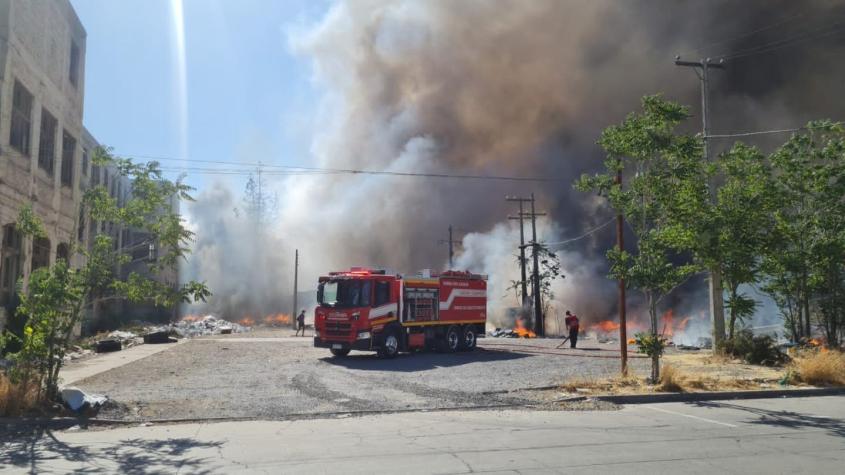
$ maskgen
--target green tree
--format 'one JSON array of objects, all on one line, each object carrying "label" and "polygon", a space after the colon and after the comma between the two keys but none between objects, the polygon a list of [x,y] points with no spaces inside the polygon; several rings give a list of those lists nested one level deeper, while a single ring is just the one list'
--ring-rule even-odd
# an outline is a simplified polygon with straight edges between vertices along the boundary
[{"label": "green tree", "polygon": [[[4,334],[0,345],[18,339],[22,349],[11,355],[14,365],[12,377],[19,380],[34,381],[43,389],[41,394],[52,400],[58,396],[58,377],[65,352],[71,341],[73,330],[90,308],[107,299],[125,298],[133,302],[152,302],[159,306],[171,307],[183,302],[204,300],[211,294],[204,283],[192,281],[180,286],[172,286],[133,271],[122,279],[115,267],[129,262],[130,256],[117,249],[110,235],[99,234],[88,249],[76,242],[70,251],[84,263],[80,268],[72,268],[61,258],[52,267],[35,270],[27,282],[21,282],[21,303],[17,312],[27,319],[23,335]],[[149,275],[175,267],[188,253],[187,244],[193,237],[171,205],[173,199],[190,200],[191,188],[183,183],[165,180],[157,163],[135,164],[131,160],[114,157],[107,148],[95,151],[93,162],[100,166],[111,165],[132,182],[131,196],[123,206],[102,186],[95,186],[84,192],[83,205],[87,219],[111,222],[145,232],[150,236],[150,243],[159,250],[156,257],[148,262]],[[26,235],[32,237],[43,234],[43,226],[28,206],[19,213],[18,228]]]},{"label": "green tree", "polygon": [[845,140],[845,131],[841,124],[824,121],[808,123],[806,133],[795,134],[781,147],[771,155],[775,190],[780,201],[775,217],[775,242],[765,254],[764,266],[769,279],[765,288],[779,305],[787,319],[787,329],[795,339],[812,337],[812,310],[816,307],[816,319],[824,332],[829,344],[839,344],[845,322],[845,223]]},{"label": "green tree", "polygon": [[[630,114],[621,125],[609,127],[603,131],[599,143],[608,153],[604,172],[592,176],[584,175],[576,182],[576,188],[585,192],[599,192],[615,211],[623,215],[636,237],[635,251],[611,249],[607,254],[611,266],[610,277],[614,279],[624,279],[627,286],[643,293],[649,311],[650,334],[638,340],[651,342],[642,348],[652,359],[651,380],[658,381],[660,372],[659,359],[663,351],[663,341],[658,334],[658,320],[657,309],[661,299],[699,268],[680,253],[691,236],[668,217],[686,212],[691,214],[699,212],[707,195],[706,184],[701,178],[705,173],[701,161],[702,141],[697,138],[676,133],[676,127],[690,116],[687,108],[656,96],[645,96],[642,101],[643,112]],[[615,181],[618,173],[631,168],[637,172],[626,180],[626,188]]]},{"label": "green tree", "polygon": [[683,223],[705,238],[715,234],[712,240],[697,238],[690,247],[703,266],[719,268],[727,295],[725,302],[729,311],[728,336],[731,340],[735,337],[737,323],[742,322],[753,315],[757,304],[755,300],[740,292],[740,285],[757,283],[761,276],[762,256],[771,243],[775,225],[774,215],[778,206],[774,191],[772,171],[764,155],[756,148],[738,142],[731,150],[721,155],[717,161],[717,172],[722,181],[715,193],[715,204],[708,203],[704,212],[709,218]]}]

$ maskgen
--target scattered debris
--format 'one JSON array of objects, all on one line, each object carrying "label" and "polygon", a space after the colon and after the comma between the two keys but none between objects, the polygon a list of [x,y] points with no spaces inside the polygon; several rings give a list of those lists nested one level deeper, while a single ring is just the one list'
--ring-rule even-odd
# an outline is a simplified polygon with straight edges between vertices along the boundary
[{"label": "scattered debris", "polygon": [[679,344],[680,345],[675,345],[676,348],[680,350],[691,351],[700,351],[701,347],[691,345]]},{"label": "scattered debris", "polygon": [[122,350],[122,344],[119,340],[115,339],[108,339],[104,340],[96,341],[95,350],[97,353],[101,353],[114,352]]},{"label": "scattered debris", "polygon": [[78,388],[74,387],[66,387],[61,390],[61,396],[64,403],[72,410],[76,412],[81,412],[89,410],[96,410],[108,401],[107,397],[103,395],[87,394]]},{"label": "scattered debris", "polygon": [[153,344],[174,343],[178,341],[174,338],[170,337],[169,331],[153,331],[144,335],[143,340],[145,344]]},{"label": "scattered debris", "polygon": [[251,331],[251,327],[245,326],[212,316],[211,314],[198,319],[184,319],[170,325],[164,329],[171,330],[181,337],[194,337],[208,335],[213,335],[235,333],[242,333]]}]

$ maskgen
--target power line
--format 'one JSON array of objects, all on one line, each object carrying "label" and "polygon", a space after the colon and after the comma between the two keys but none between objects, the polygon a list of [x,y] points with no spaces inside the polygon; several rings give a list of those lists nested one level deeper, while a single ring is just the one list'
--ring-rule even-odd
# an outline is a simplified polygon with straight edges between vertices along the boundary
[{"label": "power line", "polygon": [[762,54],[780,49],[810,40],[819,39],[837,32],[843,28],[842,19],[830,25],[817,29],[814,31],[809,31],[787,38],[773,41],[769,43],[748,48],[736,52],[723,55],[726,60],[736,59],[758,54]]},{"label": "power line", "polygon": [[582,239],[591,235],[606,227],[617,219],[613,217],[606,222],[596,227],[591,229],[583,234],[577,237],[558,242],[546,243],[547,246],[561,246]]},{"label": "power line", "polygon": [[757,34],[777,27],[787,23],[797,18],[804,16],[804,13],[798,13],[798,14],[788,17],[768,26],[763,27],[737,36],[730,38],[708,43],[691,50],[687,53],[680,55],[683,56],[691,56],[693,53],[701,51],[711,47],[734,42],[734,41],[756,35]]},{"label": "power line", "polygon": [[[757,131],[733,133],[729,134],[712,134],[707,136],[707,138],[726,138],[743,137],[761,135],[785,133],[796,132],[815,129],[816,127],[801,126],[803,127],[800,127],[784,129],[778,129]],[[841,125],[843,122],[835,122],[836,125]]]},{"label": "power line", "polygon": [[[376,175],[382,176],[459,179],[532,182],[559,182],[564,178],[529,177],[521,176],[459,174],[439,173],[404,172],[380,170],[330,168],[290,166],[284,165],[269,165],[263,162],[261,166],[265,169],[262,173],[268,175],[292,175],[325,174]],[[236,175],[247,175],[255,172],[252,168],[222,168],[174,167],[161,167],[169,171],[190,171],[205,174]],[[239,162],[189,159],[182,159],[171,157],[160,157],[131,154],[126,154],[127,157],[132,158],[168,161],[177,161],[193,163],[205,163],[235,165],[242,167],[257,166],[258,164]],[[277,168],[283,170],[274,170],[270,168]]]}]

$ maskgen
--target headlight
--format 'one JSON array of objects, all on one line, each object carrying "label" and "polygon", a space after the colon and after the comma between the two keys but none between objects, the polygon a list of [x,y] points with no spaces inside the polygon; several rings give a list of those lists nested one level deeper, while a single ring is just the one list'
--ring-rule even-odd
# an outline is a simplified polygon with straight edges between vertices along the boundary
[{"label": "headlight", "polygon": [[314,336],[318,338],[320,337],[320,335],[319,331],[315,330],[314,332]]},{"label": "headlight", "polygon": [[371,336],[370,332],[362,332],[358,333],[357,339],[361,340],[362,339],[369,339]]}]

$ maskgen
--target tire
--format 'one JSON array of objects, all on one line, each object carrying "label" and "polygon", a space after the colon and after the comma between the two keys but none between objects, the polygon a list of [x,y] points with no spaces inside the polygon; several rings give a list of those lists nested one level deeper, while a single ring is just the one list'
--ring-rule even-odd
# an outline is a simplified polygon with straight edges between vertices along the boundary
[{"label": "tire", "polygon": [[330,350],[333,356],[338,357],[342,357],[346,356],[350,353],[350,349],[332,349]]},{"label": "tire", "polygon": [[476,348],[477,342],[477,336],[475,330],[472,326],[466,326],[462,333],[461,342],[461,351],[472,351]]},{"label": "tire", "polygon": [[452,353],[460,350],[461,346],[461,340],[462,334],[458,326],[450,326],[447,330],[443,338],[441,347],[443,352]]},{"label": "tire", "polygon": [[380,358],[389,359],[396,357],[399,352],[400,343],[399,338],[399,334],[395,328],[388,328],[385,332],[381,346],[378,351],[378,355]]}]

